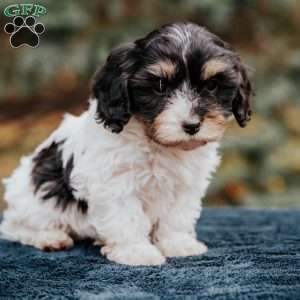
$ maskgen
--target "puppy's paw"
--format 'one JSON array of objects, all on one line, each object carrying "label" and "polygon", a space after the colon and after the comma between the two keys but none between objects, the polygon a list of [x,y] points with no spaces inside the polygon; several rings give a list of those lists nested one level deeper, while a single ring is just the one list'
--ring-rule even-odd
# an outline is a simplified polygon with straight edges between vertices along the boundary
[{"label": "puppy's paw", "polygon": [[106,255],[109,260],[122,264],[136,266],[141,266],[160,265],[164,263],[166,259],[161,253],[154,245],[146,243],[136,243],[134,244],[126,244],[110,246],[108,245],[101,248],[101,254]]},{"label": "puppy's paw", "polygon": [[162,251],[162,253],[167,257],[179,257],[199,255],[206,253],[208,249],[206,245],[203,243],[188,235],[183,234],[179,234],[168,238],[162,238],[156,242],[157,247]]},{"label": "puppy's paw", "polygon": [[72,239],[64,232],[60,231],[47,231],[43,234],[42,238],[40,233],[40,238],[35,241],[35,246],[40,249],[44,251],[55,251],[66,250],[72,247],[73,247],[74,243]]}]

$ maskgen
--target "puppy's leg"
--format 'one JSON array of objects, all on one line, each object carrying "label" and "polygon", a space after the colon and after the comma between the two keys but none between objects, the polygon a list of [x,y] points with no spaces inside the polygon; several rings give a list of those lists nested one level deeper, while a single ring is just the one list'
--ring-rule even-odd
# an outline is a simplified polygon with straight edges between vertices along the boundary
[{"label": "puppy's leg", "polygon": [[108,259],[121,264],[132,265],[159,265],[165,262],[165,258],[157,248],[150,243],[149,235],[151,228],[150,222],[144,212],[140,201],[133,197],[132,198],[109,201],[105,203],[97,204],[93,210],[93,215],[91,219],[100,239],[103,240],[105,245],[101,249],[101,253],[107,256]]},{"label": "puppy's leg", "polygon": [[199,198],[188,194],[186,194],[178,197],[172,206],[167,209],[161,209],[161,214],[159,218],[157,229],[153,234],[153,241],[165,256],[170,257],[182,256],[199,255],[204,253],[208,250],[205,244],[197,240],[195,229],[196,222],[200,215],[201,209],[201,204]]},{"label": "puppy's leg", "polygon": [[10,222],[5,220],[0,226],[0,230],[4,237],[10,240],[14,240],[19,241],[23,244],[32,246],[45,251],[55,251],[68,249],[72,247],[74,243],[70,236],[64,231],[60,229],[34,229],[23,225]]}]

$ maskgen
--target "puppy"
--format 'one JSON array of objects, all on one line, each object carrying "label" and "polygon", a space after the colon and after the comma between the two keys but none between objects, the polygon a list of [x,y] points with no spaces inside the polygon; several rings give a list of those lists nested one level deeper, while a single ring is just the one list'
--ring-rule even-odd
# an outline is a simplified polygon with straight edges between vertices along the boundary
[{"label": "puppy", "polygon": [[20,166],[4,182],[6,189],[4,198],[8,205],[0,231],[7,238],[45,250],[59,250],[72,247],[75,239],[91,238],[102,245],[101,253],[114,262],[131,265],[158,265],[164,263],[166,257],[197,255],[205,253],[208,249],[202,242],[198,241],[195,226],[201,211],[201,200],[220,160],[217,150],[227,124],[233,115],[242,128],[250,118],[249,97],[251,93],[251,86],[239,57],[229,45],[202,27],[189,23],[176,23],[166,25],[142,38],[113,50],[102,68],[97,71],[92,82],[92,93],[89,109],[78,117],[67,115],[59,127],[30,155],[22,158]]}]

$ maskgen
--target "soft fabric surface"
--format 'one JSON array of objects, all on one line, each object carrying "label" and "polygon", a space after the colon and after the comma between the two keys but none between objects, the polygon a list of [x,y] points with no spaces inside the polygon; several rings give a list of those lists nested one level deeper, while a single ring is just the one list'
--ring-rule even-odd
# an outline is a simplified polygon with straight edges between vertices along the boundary
[{"label": "soft fabric surface", "polygon": [[68,251],[52,253],[45,253],[30,247],[22,246],[17,243],[0,240],[0,299],[7,299],[128,299],[262,299],[300,299],[300,210],[255,210],[233,209],[205,209],[198,226],[198,236],[209,245],[209,252],[202,256],[194,257],[169,259],[167,263],[160,267],[133,267],[118,265],[108,261],[99,254],[99,248],[88,244],[81,244]]}]

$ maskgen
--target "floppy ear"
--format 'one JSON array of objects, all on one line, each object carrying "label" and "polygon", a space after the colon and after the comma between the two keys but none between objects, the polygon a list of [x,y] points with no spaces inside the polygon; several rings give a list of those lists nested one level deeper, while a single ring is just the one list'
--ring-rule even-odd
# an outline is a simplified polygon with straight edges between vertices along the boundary
[{"label": "floppy ear", "polygon": [[240,75],[240,82],[236,97],[233,101],[232,106],[232,111],[240,127],[245,127],[248,121],[250,121],[252,112],[250,106],[250,96],[252,92],[252,89],[251,84],[249,80],[244,66],[240,65],[238,67]]},{"label": "floppy ear", "polygon": [[93,95],[97,100],[97,104],[96,117],[97,121],[104,123],[104,127],[109,127],[113,133],[120,133],[128,122],[131,116],[130,107],[130,102],[128,90],[128,79],[132,66],[133,62],[129,55],[135,44],[128,44],[113,50],[107,59],[105,65],[95,73],[92,83],[92,91]]}]

